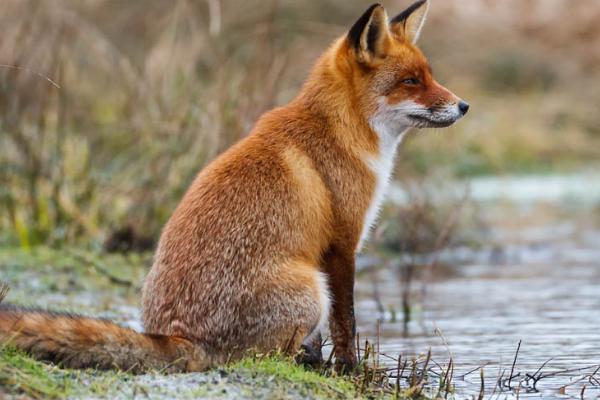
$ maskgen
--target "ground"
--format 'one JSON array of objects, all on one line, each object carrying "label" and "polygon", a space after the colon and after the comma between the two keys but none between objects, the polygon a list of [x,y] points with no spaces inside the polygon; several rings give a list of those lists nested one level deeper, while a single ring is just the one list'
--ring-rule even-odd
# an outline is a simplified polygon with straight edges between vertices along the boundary
[{"label": "ground", "polygon": [[[289,359],[278,356],[253,356],[232,364],[204,373],[165,375],[158,372],[138,376],[120,372],[80,371],[63,369],[57,366],[38,362],[8,346],[0,349],[0,398],[133,398],[138,396],[151,399],[222,398],[263,398],[274,399],[335,398],[339,399],[360,397],[354,380],[329,376],[306,370]],[[137,306],[142,277],[150,263],[150,255],[103,255],[97,252],[68,249],[56,250],[41,247],[33,249],[0,248],[0,277],[10,285],[10,291],[5,301],[25,305],[33,305],[111,318],[127,326],[139,328],[139,314]]]},{"label": "ground", "polygon": [[25,355],[10,348],[3,348],[0,354],[0,398],[29,398],[87,398],[127,399],[139,397],[154,399],[189,399],[208,398],[237,399],[241,398],[290,399],[320,398],[327,399],[346,399],[358,397],[353,382],[340,378],[326,377],[296,365],[292,361],[277,357],[268,357],[257,359],[249,358],[225,367],[203,373],[164,375],[159,372],[138,376],[120,372],[100,372],[92,370],[80,371],[62,369],[56,366],[35,361]]}]

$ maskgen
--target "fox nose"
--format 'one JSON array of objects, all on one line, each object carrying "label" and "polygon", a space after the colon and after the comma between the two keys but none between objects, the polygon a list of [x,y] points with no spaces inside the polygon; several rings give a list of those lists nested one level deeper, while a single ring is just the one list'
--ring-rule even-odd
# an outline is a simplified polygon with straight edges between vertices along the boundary
[{"label": "fox nose", "polygon": [[468,111],[470,107],[470,105],[466,102],[462,100],[461,100],[458,105],[458,107],[462,115],[465,115]]}]

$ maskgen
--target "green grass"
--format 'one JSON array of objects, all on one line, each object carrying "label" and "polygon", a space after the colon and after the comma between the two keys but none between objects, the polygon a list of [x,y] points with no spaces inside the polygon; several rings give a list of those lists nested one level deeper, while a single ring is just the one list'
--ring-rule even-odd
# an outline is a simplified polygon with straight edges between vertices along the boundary
[{"label": "green grass", "polygon": [[3,392],[12,393],[22,393],[34,398],[54,398],[65,397],[71,393],[73,383],[59,368],[46,365],[35,361],[23,354],[10,347],[3,347],[0,351],[0,396]]},{"label": "green grass", "polygon": [[9,346],[3,346],[0,350],[0,397],[5,394],[23,394],[32,398],[57,399],[71,397],[82,397],[97,396],[102,397],[107,394],[110,388],[117,382],[126,380],[129,375],[121,372],[109,372],[98,374],[92,371],[75,371],[62,369],[57,366],[47,364],[34,360],[23,353]]},{"label": "green grass", "polygon": [[312,371],[306,369],[281,356],[273,355],[275,356],[255,357],[248,357],[229,366],[227,370],[230,372],[243,371],[247,373],[272,377],[276,381],[281,385],[288,388],[292,388],[298,391],[300,395],[309,398],[340,399],[361,398],[357,391],[353,381],[342,377],[328,377],[319,373]]},{"label": "green grass", "polygon": [[297,398],[334,399],[347,399],[362,398],[356,391],[354,384],[350,379],[338,377],[328,377],[296,365],[292,360],[280,356],[250,357],[229,365],[221,370],[214,370],[201,374],[162,375],[158,373],[136,376],[121,372],[88,370],[82,371],[69,370],[36,361],[11,347],[5,346],[0,349],[0,399],[5,395],[24,395],[31,398],[57,399],[68,398],[130,398],[138,394],[143,394],[152,398],[252,398],[259,397],[277,399]]}]

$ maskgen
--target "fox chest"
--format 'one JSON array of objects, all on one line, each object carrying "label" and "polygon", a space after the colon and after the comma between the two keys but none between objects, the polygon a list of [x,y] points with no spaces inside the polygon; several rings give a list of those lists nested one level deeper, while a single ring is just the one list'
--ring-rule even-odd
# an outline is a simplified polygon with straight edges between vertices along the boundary
[{"label": "fox chest", "polygon": [[388,192],[393,173],[398,145],[401,142],[403,134],[398,137],[387,140],[380,140],[379,155],[371,155],[363,157],[363,161],[373,175],[375,180],[374,189],[371,195],[368,207],[364,216],[360,239],[356,251],[360,251],[367,240],[379,216],[379,212]]}]

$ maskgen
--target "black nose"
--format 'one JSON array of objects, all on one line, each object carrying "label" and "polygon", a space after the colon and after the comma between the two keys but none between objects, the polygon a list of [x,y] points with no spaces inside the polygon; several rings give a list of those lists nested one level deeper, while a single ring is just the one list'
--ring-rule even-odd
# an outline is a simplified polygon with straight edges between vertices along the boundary
[{"label": "black nose", "polygon": [[461,100],[458,105],[458,107],[463,116],[464,115],[468,112],[470,106],[469,105],[467,102]]}]

